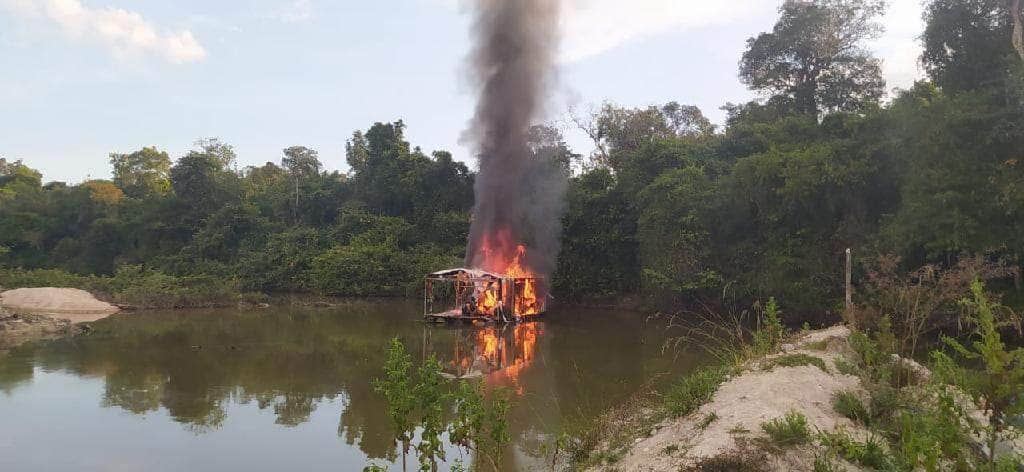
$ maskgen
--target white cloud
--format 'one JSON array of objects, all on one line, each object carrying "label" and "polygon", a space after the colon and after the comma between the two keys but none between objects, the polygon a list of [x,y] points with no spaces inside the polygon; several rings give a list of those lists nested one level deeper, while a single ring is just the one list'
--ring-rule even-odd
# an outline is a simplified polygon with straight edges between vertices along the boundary
[{"label": "white cloud", "polygon": [[310,20],[313,16],[313,12],[311,0],[294,0],[279,8],[264,15],[265,18],[267,19],[289,23],[296,23]]},{"label": "white cloud", "polygon": [[561,57],[563,62],[574,62],[586,59],[631,42],[669,31],[719,25],[758,15],[773,15],[778,3],[771,0],[728,0],[724,1],[690,0],[563,0]]},{"label": "white cloud", "polygon": [[114,7],[89,7],[80,0],[0,0],[0,8],[4,8],[26,21],[41,20],[52,23],[72,40],[102,43],[116,58],[124,59],[150,54],[172,63],[181,64],[201,61],[207,56],[206,51],[188,29],[160,31],[138,13]]}]

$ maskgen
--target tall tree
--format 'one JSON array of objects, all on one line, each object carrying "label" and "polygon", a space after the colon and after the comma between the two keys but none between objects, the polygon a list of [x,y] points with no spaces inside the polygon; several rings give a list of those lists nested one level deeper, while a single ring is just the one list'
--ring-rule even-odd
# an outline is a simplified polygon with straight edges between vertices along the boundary
[{"label": "tall tree", "polygon": [[924,45],[923,64],[934,82],[948,92],[954,93],[999,83],[1006,75],[1009,60],[1014,57],[1013,40],[1013,15],[1011,11],[1013,0],[930,0],[925,9],[926,27],[923,36]]},{"label": "tall tree", "polygon": [[236,154],[232,145],[226,143],[215,137],[209,138],[202,138],[194,142],[197,151],[212,157],[219,163],[221,168],[226,170],[232,168],[236,160]]},{"label": "tall tree", "polygon": [[170,190],[169,174],[171,165],[171,161],[167,153],[159,150],[154,147],[144,147],[143,149],[127,154],[110,153],[109,157],[113,170],[113,182],[129,196],[139,198],[151,195],[162,195]]},{"label": "tall tree", "polygon": [[772,30],[747,40],[747,49],[740,62],[740,79],[752,89],[772,94],[773,101],[781,101],[797,112],[815,115],[836,111],[861,111],[877,102],[885,89],[879,61],[865,49],[863,43],[878,36],[882,29],[875,19],[884,11],[885,3],[881,0],[787,0],[780,8],[780,17]]}]

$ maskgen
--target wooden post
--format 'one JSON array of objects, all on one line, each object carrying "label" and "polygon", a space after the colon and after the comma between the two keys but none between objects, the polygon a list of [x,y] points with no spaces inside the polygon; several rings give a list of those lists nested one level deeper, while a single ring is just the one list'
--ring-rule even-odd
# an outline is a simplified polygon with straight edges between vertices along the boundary
[{"label": "wooden post", "polygon": [[846,257],[845,272],[845,309],[849,311],[852,307],[852,252],[850,248],[847,248],[845,252]]}]

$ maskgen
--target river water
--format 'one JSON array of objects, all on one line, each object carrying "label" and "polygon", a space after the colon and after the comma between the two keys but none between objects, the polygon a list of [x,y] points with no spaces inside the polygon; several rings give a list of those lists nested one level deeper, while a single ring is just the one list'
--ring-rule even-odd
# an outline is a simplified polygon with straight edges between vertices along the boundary
[{"label": "river water", "polygon": [[[695,353],[663,352],[664,328],[636,313],[557,308],[541,321],[504,328],[424,325],[418,303],[399,301],[365,301],[328,309],[277,307],[257,311],[225,310],[151,311],[120,314],[93,324],[93,333],[83,337],[23,345],[0,358],[0,471],[77,470],[89,471],[360,470],[371,461],[401,471],[402,458],[393,442],[383,400],[372,390],[371,381],[380,375],[388,339],[399,336],[417,363],[431,353],[441,360],[448,375],[482,379],[489,385],[508,387],[513,403],[509,416],[512,445],[505,455],[505,469],[533,470],[543,467],[554,435],[590,420],[647,385],[668,381],[702,360]],[[450,448],[448,462],[464,453]],[[416,469],[411,455],[408,470]]]}]

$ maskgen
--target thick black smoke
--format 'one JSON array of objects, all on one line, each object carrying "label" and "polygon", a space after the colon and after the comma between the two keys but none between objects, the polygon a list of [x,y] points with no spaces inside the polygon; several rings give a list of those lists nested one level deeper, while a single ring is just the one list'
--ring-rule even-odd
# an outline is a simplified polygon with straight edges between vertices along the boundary
[{"label": "thick black smoke", "polygon": [[542,275],[550,275],[559,248],[560,218],[564,211],[565,175],[558,167],[531,152],[527,139],[528,131],[539,115],[553,81],[553,72],[558,39],[558,0],[472,0],[474,48],[470,59],[472,81],[480,92],[474,118],[468,133],[480,164],[475,184],[475,202],[466,259],[467,265],[492,270],[504,270],[484,254],[486,248],[507,258],[515,254],[515,243],[527,245],[527,267]]}]

